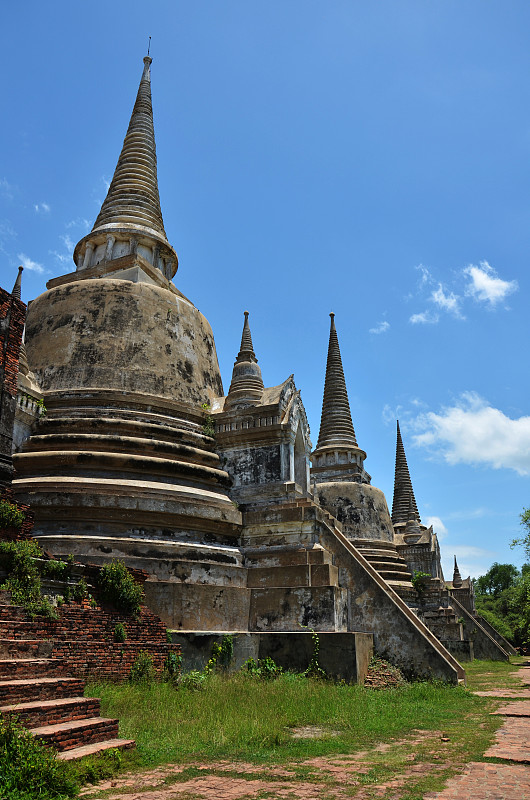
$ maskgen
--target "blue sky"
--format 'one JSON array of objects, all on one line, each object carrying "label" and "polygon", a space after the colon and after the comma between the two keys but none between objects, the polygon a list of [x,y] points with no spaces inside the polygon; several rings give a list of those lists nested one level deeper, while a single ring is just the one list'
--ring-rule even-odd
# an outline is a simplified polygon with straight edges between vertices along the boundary
[{"label": "blue sky", "polygon": [[330,310],[335,312],[354,425],[372,480],[392,502],[396,415],[400,422],[422,521],[433,520],[440,536],[447,578],[455,552],[463,574],[481,575],[494,561],[522,563],[522,555],[508,546],[519,533],[519,513],[530,504],[530,413],[528,355],[528,257],[530,246],[530,5],[526,2],[380,0],[376,3],[332,0],[189,2],[34,2],[2,7],[4,68],[0,179],[0,268],[2,285],[11,288],[18,264],[24,262],[23,299],[30,300],[44,290],[46,279],[73,270],[72,247],[92,226],[116,164],[139,82],[148,36],[152,35],[152,79],[160,190],[166,233],[180,256],[176,284],[208,318],[214,331],[224,383],[227,388],[247,307],[256,351],[266,385],[277,385],[293,372],[309,416],[314,444],[318,438]]}]

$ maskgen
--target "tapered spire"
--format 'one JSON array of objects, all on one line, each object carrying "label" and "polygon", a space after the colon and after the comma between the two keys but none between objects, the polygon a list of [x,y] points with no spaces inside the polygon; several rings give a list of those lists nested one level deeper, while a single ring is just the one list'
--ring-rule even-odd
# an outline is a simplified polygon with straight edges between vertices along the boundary
[{"label": "tapered spire", "polygon": [[454,568],[452,584],[453,588],[457,588],[461,587],[463,582],[461,577],[456,558],[456,554],[454,557]]},{"label": "tapered spire", "polygon": [[232,407],[241,407],[258,404],[263,394],[264,386],[260,369],[254,351],[248,318],[250,313],[245,310],[240,350],[234,364],[232,379],[225,403],[225,409]]},{"label": "tapered spire", "polygon": [[11,294],[12,297],[21,300],[21,280],[23,268],[22,266],[18,266],[18,272]]},{"label": "tapered spire", "polygon": [[105,200],[94,225],[93,231],[112,225],[130,224],[135,227],[147,228],[166,239],[160,203],[157,176],[157,164],[152,107],[150,68],[153,59],[147,56],[144,59],[144,68],[132,114],[119,159]]},{"label": "tapered spire", "polygon": [[331,321],[323,401],[320,431],[317,446],[315,452],[325,447],[352,447],[357,448],[357,443],[351,416],[338,339],[334,319],[335,314],[330,313]]},{"label": "tapered spire", "polygon": [[150,66],[153,60],[146,55],[137,96],[116,168],[106,197],[91,232],[78,243],[74,252],[74,260],[80,270],[127,255],[140,255],[164,273],[170,279],[176,271],[178,264],[177,256],[166,237],[160,203],[157,175],[157,162],[152,107]]},{"label": "tapered spire", "polygon": [[396,453],[395,472],[394,493],[392,511],[392,521],[394,525],[401,523],[407,523],[411,519],[416,519],[420,523],[420,518],[417,507],[401,435],[400,430],[399,421],[397,421],[397,434]]}]

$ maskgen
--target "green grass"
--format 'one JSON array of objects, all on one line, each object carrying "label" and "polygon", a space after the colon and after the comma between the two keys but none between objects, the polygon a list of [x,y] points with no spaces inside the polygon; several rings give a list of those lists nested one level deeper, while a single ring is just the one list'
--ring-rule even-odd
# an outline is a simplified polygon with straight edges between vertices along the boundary
[{"label": "green grass", "polygon": [[[280,762],[363,749],[374,743],[405,737],[415,730],[457,730],[462,720],[470,716],[487,716],[489,705],[487,700],[474,696],[464,688],[425,683],[410,684],[402,688],[380,691],[284,676],[274,681],[257,681],[240,674],[229,678],[213,674],[202,692],[192,692],[162,684],[140,687],[128,684],[91,684],[85,693],[102,698],[102,714],[120,718],[120,735],[137,741],[137,752],[130,756],[138,768],[169,762],[211,761],[224,758],[241,759],[258,764],[270,761]],[[324,728],[330,734],[314,739],[292,739],[290,727],[310,725]]]},{"label": "green grass", "polygon": [[526,663],[529,659],[519,656],[514,656],[510,658],[510,662],[477,660],[465,664],[465,668],[467,681],[467,687],[472,691],[484,691],[496,688],[516,688],[521,687],[521,681],[515,675],[514,670]]},{"label": "green grass", "polygon": [[[267,765],[287,764],[294,781],[307,780],[319,786],[323,800],[336,784],[334,776],[303,761],[315,757],[364,752],[364,769],[359,783],[367,789],[396,778],[403,783],[387,795],[405,800],[419,800],[429,791],[440,791],[446,779],[461,770],[467,761],[481,760],[503,718],[489,713],[503,701],[472,695],[472,690],[522,685],[512,674],[526,659],[514,658],[511,663],[477,661],[466,665],[468,688],[432,683],[417,683],[380,691],[285,675],[273,681],[260,681],[241,673],[230,677],[213,673],[205,682],[202,692],[175,688],[168,684],[146,685],[91,683],[84,694],[101,697],[103,714],[120,718],[120,735],[137,740],[137,750],[85,760],[77,768],[80,782],[90,782],[126,770],[135,772],[171,762],[182,765],[184,771],[168,773],[163,785],[186,782],[198,774],[228,774],[214,763],[221,760],[244,761],[256,765],[251,773],[234,772],[234,777],[282,782],[283,778],[267,771]],[[312,725],[325,731],[320,738],[294,739],[290,729]],[[411,758],[416,765],[426,765],[421,773],[410,770]],[[98,791],[98,798],[117,794],[113,788],[105,792]],[[135,787],[121,788],[124,799]],[[357,790],[354,786],[344,789],[354,797]]]}]

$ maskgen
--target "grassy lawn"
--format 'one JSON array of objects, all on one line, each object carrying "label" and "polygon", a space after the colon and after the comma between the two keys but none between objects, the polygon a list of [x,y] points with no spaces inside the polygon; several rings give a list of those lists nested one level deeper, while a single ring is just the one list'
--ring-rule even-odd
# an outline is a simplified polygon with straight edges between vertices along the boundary
[{"label": "grassy lawn", "polygon": [[[481,760],[502,718],[489,714],[499,703],[496,699],[477,697],[472,690],[521,685],[511,674],[524,660],[515,658],[512,664],[476,661],[467,666],[468,688],[420,682],[393,689],[373,690],[284,675],[268,682],[240,674],[228,677],[214,673],[200,692],[174,688],[167,684],[140,686],[127,684],[91,683],[85,694],[102,698],[102,714],[120,718],[120,735],[137,740],[137,749],[122,755],[121,770],[138,771],[164,765],[179,765],[166,773],[162,785],[190,781],[196,774],[230,775],[230,766],[219,762],[243,762],[248,765],[246,779],[286,780],[274,775],[274,768],[287,768],[295,778],[328,787],[336,779],[324,770],[312,768],[308,760],[320,757],[339,757],[361,751],[365,770],[356,771],[357,786],[375,786],[408,775],[398,796],[404,800],[418,800],[425,792],[440,789],[445,779],[471,760]],[[87,762],[85,778],[94,780],[98,775],[97,762]],[[299,728],[307,738],[294,737]],[[233,776],[242,777],[235,763]]]}]

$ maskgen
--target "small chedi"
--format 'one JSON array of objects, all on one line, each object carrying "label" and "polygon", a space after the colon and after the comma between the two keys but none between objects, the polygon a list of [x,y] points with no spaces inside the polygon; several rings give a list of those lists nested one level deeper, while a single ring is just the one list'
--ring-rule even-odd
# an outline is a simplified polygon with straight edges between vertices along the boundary
[{"label": "small chedi", "polygon": [[[207,320],[175,285],[178,257],[166,237],[159,197],[151,92],[151,59],[146,57],[134,109],[111,185],[93,228],[74,248],[74,271],[49,281],[45,292],[31,302],[27,313],[25,342],[13,356],[19,364],[19,396],[11,439],[4,438],[5,483],[11,479],[8,451],[13,446],[13,496],[30,506],[35,517],[33,533],[45,550],[59,556],[73,553],[78,562],[99,565],[116,558],[149,574],[144,586],[148,606],[171,628],[191,662],[200,643],[221,632],[233,633],[247,655],[271,655],[286,666],[300,667],[311,654],[311,629],[319,632],[321,665],[331,673],[360,681],[372,649],[410,675],[431,676],[454,682],[465,678],[460,661],[487,651],[506,659],[503,643],[476,618],[470,582],[444,583],[436,535],[420,522],[398,425],[395,498],[391,517],[383,492],[372,486],[353,427],[334,317],[331,324],[320,433],[313,452],[307,417],[292,374],[279,386],[265,387],[245,311],[241,343],[226,396],[223,389],[212,330]],[[421,591],[415,576],[423,573]]]}]

